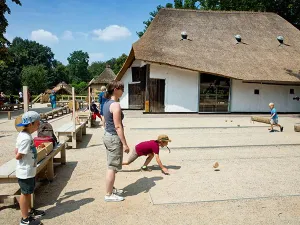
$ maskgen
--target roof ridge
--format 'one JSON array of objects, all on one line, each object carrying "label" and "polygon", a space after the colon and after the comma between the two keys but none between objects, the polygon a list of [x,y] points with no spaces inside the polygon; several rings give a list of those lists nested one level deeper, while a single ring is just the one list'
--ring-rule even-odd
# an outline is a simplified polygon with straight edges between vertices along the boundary
[{"label": "roof ridge", "polygon": [[183,11],[190,12],[207,13],[217,13],[222,14],[220,13],[229,14],[273,14],[277,15],[276,13],[272,12],[254,11],[234,11],[216,10],[205,10],[197,9],[199,10],[191,9],[185,9],[167,8],[163,8],[160,10],[173,11]]}]

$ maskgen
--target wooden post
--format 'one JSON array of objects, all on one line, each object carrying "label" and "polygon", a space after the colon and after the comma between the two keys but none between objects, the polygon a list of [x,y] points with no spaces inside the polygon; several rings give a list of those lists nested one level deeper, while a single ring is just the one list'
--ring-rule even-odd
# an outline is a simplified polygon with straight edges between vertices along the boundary
[{"label": "wooden post", "polygon": [[150,97],[150,92],[149,94],[150,90],[149,91],[150,87],[150,64],[147,64],[146,67],[146,83],[145,98],[145,112],[150,112],[150,101],[149,103]]},{"label": "wooden post", "polygon": [[90,108],[91,110],[91,89],[92,88],[88,87],[88,101],[89,113],[91,113]]},{"label": "wooden post", "polygon": [[73,110],[72,108],[73,112],[73,116],[72,120],[73,118],[74,131],[75,133],[76,127],[76,112],[75,97],[75,89],[76,88],[72,87],[72,99],[73,105],[72,103],[73,108],[72,106]]},{"label": "wooden post", "polygon": [[23,99],[24,109],[24,113],[28,111],[29,107],[28,102],[28,86],[23,86]]}]

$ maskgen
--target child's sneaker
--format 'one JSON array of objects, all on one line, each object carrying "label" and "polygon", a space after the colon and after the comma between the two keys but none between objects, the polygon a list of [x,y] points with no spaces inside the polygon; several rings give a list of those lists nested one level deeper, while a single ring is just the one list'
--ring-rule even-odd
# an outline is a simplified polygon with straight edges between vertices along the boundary
[{"label": "child's sneaker", "polygon": [[283,126],[281,126],[280,131],[283,132]]},{"label": "child's sneaker", "polygon": [[39,210],[35,210],[37,209],[32,208],[30,212],[29,211],[29,216],[34,217],[32,218],[37,218],[41,217],[45,215],[45,211]]},{"label": "child's sneaker", "polygon": [[141,170],[151,172],[152,171],[149,167],[145,166],[143,166],[142,165]]},{"label": "child's sneaker", "polygon": [[113,189],[113,194],[120,195],[124,193],[124,190],[115,188],[114,186]]},{"label": "child's sneaker", "polygon": [[25,219],[22,218],[20,222],[20,225],[42,225],[41,221],[39,219],[35,219],[31,217],[28,217]]},{"label": "child's sneaker", "polygon": [[124,200],[124,198],[113,193],[109,196],[107,194],[105,197],[105,201],[108,202],[119,202]]}]

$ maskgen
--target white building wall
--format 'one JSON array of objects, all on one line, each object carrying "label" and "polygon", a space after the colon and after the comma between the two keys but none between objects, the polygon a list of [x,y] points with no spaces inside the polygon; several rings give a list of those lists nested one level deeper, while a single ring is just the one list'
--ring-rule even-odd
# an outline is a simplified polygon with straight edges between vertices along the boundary
[{"label": "white building wall", "polygon": [[[231,97],[231,112],[270,112],[268,105],[271,102],[275,103],[275,107],[278,112],[300,112],[300,102],[293,100],[293,97],[300,95],[300,86],[272,85],[260,84],[248,83],[244,83],[239,80],[232,80]],[[259,95],[254,95],[254,89],[259,89]],[[290,89],[294,89],[294,95],[290,94]]]},{"label": "white building wall", "polygon": [[121,80],[124,84],[124,91],[122,97],[120,99],[120,105],[122,109],[128,109],[129,107],[129,95],[128,84],[132,82],[132,73],[131,68],[132,67],[128,68],[126,72],[122,78]]},{"label": "white building wall", "polygon": [[198,98],[199,88],[199,73],[187,70],[185,70],[173,67],[155,64],[150,64],[150,78],[165,79],[166,84],[165,91],[165,112],[198,112],[198,108],[199,102]]}]

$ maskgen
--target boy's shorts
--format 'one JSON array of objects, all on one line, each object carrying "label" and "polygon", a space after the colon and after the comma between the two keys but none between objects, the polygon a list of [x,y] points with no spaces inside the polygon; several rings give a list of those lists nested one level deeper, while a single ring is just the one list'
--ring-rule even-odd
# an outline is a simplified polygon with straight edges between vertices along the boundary
[{"label": "boy's shorts", "polygon": [[103,141],[107,151],[107,162],[108,168],[113,170],[117,172],[118,171],[122,170],[123,152],[123,146],[121,141],[118,135],[114,135],[107,132],[106,131],[103,137]]},{"label": "boy's shorts", "polygon": [[35,186],[35,177],[31,178],[23,179],[18,179],[18,181],[21,191],[22,194],[32,194],[34,192]]},{"label": "boy's shorts", "polygon": [[277,124],[278,124],[278,119],[271,119],[270,122],[272,125]]},{"label": "boy's shorts", "polygon": [[136,160],[139,156],[136,152],[135,148],[130,154],[127,161],[129,164]]}]

